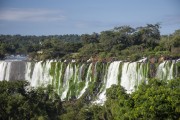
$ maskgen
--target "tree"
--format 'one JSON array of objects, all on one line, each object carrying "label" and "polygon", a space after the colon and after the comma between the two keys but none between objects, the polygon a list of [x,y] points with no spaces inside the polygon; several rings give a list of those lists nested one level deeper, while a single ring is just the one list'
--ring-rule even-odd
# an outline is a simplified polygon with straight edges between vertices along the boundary
[{"label": "tree", "polygon": [[81,40],[83,44],[97,43],[99,42],[99,35],[96,33],[94,33],[90,35],[89,34],[85,34],[81,35]]},{"label": "tree", "polygon": [[29,88],[29,83],[25,81],[9,81],[11,82],[5,81],[1,81],[0,84],[0,118],[1,120],[14,119],[18,120],[25,119],[41,119],[39,118],[46,119],[57,119],[58,115],[62,114],[61,113],[61,102],[59,97],[53,92],[52,87],[48,86],[47,88],[41,88],[35,89]]},{"label": "tree", "polygon": [[158,24],[152,25],[154,24],[147,24],[147,26],[143,27],[141,27],[137,28],[137,33],[141,40],[141,45],[143,42],[146,46],[147,47],[151,47],[153,48],[158,45],[158,41],[160,40],[160,30],[159,32],[160,25]]},{"label": "tree", "polygon": [[133,104],[133,103],[129,96],[126,92],[124,88],[119,85],[112,85],[110,89],[107,90],[106,94],[107,98],[107,102],[106,100],[105,105],[107,109],[106,111],[109,111],[107,112],[108,118],[116,120],[122,119],[126,119],[129,118],[130,113],[129,113]]},{"label": "tree", "polygon": [[134,118],[145,119],[163,119],[161,120],[168,119],[178,119],[180,116],[180,105],[179,107],[180,101],[179,102],[180,96],[180,83],[179,85],[180,80],[179,78],[174,80],[168,81],[162,81],[154,79],[152,79],[147,83],[149,84],[144,84],[140,85],[138,90],[132,94],[132,97],[134,102],[134,106],[132,114]]},{"label": "tree", "polygon": [[168,80],[170,81],[164,81],[156,79],[149,79],[148,84],[146,83],[142,83],[135,92],[129,95],[125,91],[122,87],[118,85],[114,85],[109,88],[106,93],[107,97],[107,100],[104,105],[106,113],[108,119],[113,119],[117,120],[122,119],[140,119],[167,120],[175,120],[180,118],[180,100],[179,102],[180,96],[180,78],[176,78],[178,79]]}]

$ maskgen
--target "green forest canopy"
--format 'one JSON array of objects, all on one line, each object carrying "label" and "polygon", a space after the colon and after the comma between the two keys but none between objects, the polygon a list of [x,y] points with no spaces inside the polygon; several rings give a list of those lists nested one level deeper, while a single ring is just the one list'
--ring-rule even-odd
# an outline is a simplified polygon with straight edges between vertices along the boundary
[{"label": "green forest canopy", "polygon": [[114,85],[106,91],[107,99],[103,106],[96,105],[87,100],[85,93],[80,99],[76,100],[64,101],[62,102],[56,93],[54,93],[51,85],[46,88],[30,89],[27,91],[28,82],[24,81],[0,81],[0,119],[3,120],[11,119],[18,120],[27,119],[46,120],[50,119],[55,120],[59,119],[60,120],[131,120],[129,119],[135,120],[139,119],[146,120],[148,119],[153,120],[178,120],[180,117],[180,78],[176,78],[176,79],[165,81],[154,79],[150,79],[147,84],[141,84],[136,91],[131,94],[127,94],[124,88],[119,85]]},{"label": "green forest canopy", "polygon": [[176,58],[180,56],[180,30],[176,30],[173,34],[169,35],[160,35],[159,27],[160,28],[159,24],[147,24],[146,26],[134,28],[127,26],[115,27],[114,29],[103,31],[99,35],[98,33],[77,35],[72,34],[70,35],[60,35],[38,36],[32,36],[10,35],[0,35],[0,58],[3,59],[6,55],[15,54],[20,54],[29,55],[30,58],[37,60],[41,60],[58,58],[71,59],[88,59],[91,57],[103,58],[101,59],[107,58],[114,57],[118,59],[125,59],[130,58],[131,60],[135,60],[141,57],[145,56],[147,57],[153,55],[157,56],[164,55]]}]

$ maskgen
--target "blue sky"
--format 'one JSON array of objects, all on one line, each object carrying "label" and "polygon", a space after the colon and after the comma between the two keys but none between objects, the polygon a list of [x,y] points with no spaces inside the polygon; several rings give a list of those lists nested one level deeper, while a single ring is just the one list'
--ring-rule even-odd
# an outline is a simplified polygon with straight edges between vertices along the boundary
[{"label": "blue sky", "polygon": [[117,26],[129,25],[132,27],[145,26],[146,24],[150,24],[161,23],[161,34],[172,34],[175,30],[180,29],[180,0],[0,0],[0,34],[11,34],[32,35],[36,35],[75,34],[83,34],[87,33],[90,34],[94,32],[98,33],[104,30],[108,30],[113,28]]}]

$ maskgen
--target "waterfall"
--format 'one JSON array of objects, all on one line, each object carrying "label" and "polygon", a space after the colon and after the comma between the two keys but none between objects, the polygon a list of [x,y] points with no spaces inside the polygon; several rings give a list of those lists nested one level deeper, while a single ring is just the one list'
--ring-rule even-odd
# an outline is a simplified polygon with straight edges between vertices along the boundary
[{"label": "waterfall", "polygon": [[168,80],[170,80],[174,78],[173,76],[174,72],[173,74],[174,65],[175,61],[172,61],[171,68],[170,66],[169,73],[167,79]]},{"label": "waterfall", "polygon": [[7,68],[8,64],[7,66],[8,62],[0,61],[0,81],[4,80],[8,80],[6,75],[6,78],[5,76],[6,74],[10,75],[9,70],[7,70]]},{"label": "waterfall", "polygon": [[79,65],[79,66],[76,77],[76,85],[77,89],[76,94],[76,98],[79,98],[83,95],[81,94],[82,92],[83,87],[81,90],[80,86],[81,87],[80,85],[85,82],[82,78],[83,76],[82,77],[83,74],[82,73],[84,72],[85,64],[81,64],[83,65]]},{"label": "waterfall", "polygon": [[68,63],[68,65],[65,72],[64,78],[64,82],[63,86],[64,90],[61,97],[62,100],[66,98],[68,96],[66,96],[69,89],[69,80],[72,78],[73,74],[73,68],[70,63],[69,65]]},{"label": "waterfall", "polygon": [[169,80],[174,78],[173,75],[173,70],[175,62],[174,60],[172,61],[165,61],[161,63],[158,67],[156,75],[156,77],[162,80]]},{"label": "waterfall", "polygon": [[89,66],[86,77],[85,86],[82,90],[78,96],[78,98],[80,98],[88,87],[88,84],[90,80],[91,82],[91,78],[90,74],[92,67],[92,62]]},{"label": "waterfall", "polygon": [[110,85],[117,84],[118,84],[118,79],[119,65],[121,62],[120,61],[117,61],[113,62],[109,65],[107,73],[104,78],[104,81],[105,87],[99,95],[98,98],[97,102],[96,100],[95,103],[104,103],[105,100],[106,102],[106,89],[110,88],[112,86]]},{"label": "waterfall", "polygon": [[42,69],[42,65],[40,64],[43,62],[39,62],[37,63],[36,63],[33,71],[32,78],[30,81],[31,81],[31,86],[35,86],[35,87],[39,85],[40,85],[40,81],[42,78],[42,71],[43,73]]},{"label": "waterfall", "polygon": [[4,64],[7,62],[0,61],[0,81],[4,80],[5,70],[6,65]]},{"label": "waterfall", "polygon": [[[31,86],[36,87],[41,86],[45,86],[49,84],[49,82],[50,84],[52,79],[49,73],[49,70],[51,66],[51,62],[53,61],[48,61],[43,63],[42,61],[35,63],[34,68],[32,75],[32,77],[25,77],[30,80],[27,81],[30,81],[31,85]],[[28,73],[29,71],[27,70],[27,74],[30,74]]]},{"label": "waterfall", "polygon": [[6,62],[0,61],[0,81],[4,80],[5,79],[4,76],[6,72],[6,64],[7,66]]},{"label": "waterfall", "polygon": [[32,73],[31,67],[32,63],[31,62],[27,62],[25,68],[25,80],[28,80],[26,81],[31,82],[31,71]]},{"label": "waterfall", "polygon": [[60,90],[61,84],[62,74],[63,66],[63,62],[60,67],[59,75],[58,80],[58,95],[60,95]]},{"label": "waterfall", "polygon": [[144,66],[144,63],[140,63],[136,62],[131,63],[127,62],[128,63],[124,63],[122,69],[121,83],[121,87],[122,85],[127,91],[127,93],[129,93],[133,92],[138,85],[143,81],[147,80],[148,72],[147,72],[148,70],[146,66]]},{"label": "waterfall", "polygon": [[[138,85],[143,82],[147,82],[149,78],[150,70],[150,64],[144,61],[148,61],[145,58],[137,62],[125,62],[117,61],[106,63],[99,62],[93,63],[78,63],[74,61],[70,62],[71,63],[50,60],[44,61],[35,62],[15,61],[0,61],[0,81],[5,80],[9,81],[14,80],[20,80],[18,79],[24,80],[24,79],[30,82],[30,86],[34,87],[45,86],[51,84],[55,92],[60,96],[62,100],[66,100],[79,98],[88,91],[87,97],[91,97],[94,101],[94,103],[103,103],[106,99],[106,90],[114,84],[123,86],[127,92],[127,93],[131,93],[137,89]],[[177,64],[178,60],[173,60],[171,61],[165,61],[159,64],[155,63],[156,74],[156,78],[163,80],[170,80],[174,78],[178,75],[178,71]],[[92,95],[97,95],[96,97],[92,97]]]},{"label": "waterfall", "polygon": [[10,70],[11,66],[11,62],[8,62],[6,66],[5,76],[5,80],[9,81],[10,79],[9,80],[10,76],[10,72],[11,68]]}]

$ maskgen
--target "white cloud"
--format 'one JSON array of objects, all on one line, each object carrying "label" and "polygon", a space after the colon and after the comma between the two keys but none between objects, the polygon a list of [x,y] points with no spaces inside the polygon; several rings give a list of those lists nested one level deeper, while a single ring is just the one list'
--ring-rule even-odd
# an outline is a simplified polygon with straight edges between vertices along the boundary
[{"label": "white cloud", "polygon": [[31,21],[35,22],[50,21],[61,21],[66,19],[66,16],[64,16],[62,11],[58,10],[54,10],[42,9],[22,9],[12,8],[14,9],[2,10],[0,12],[0,20],[11,21]]}]

